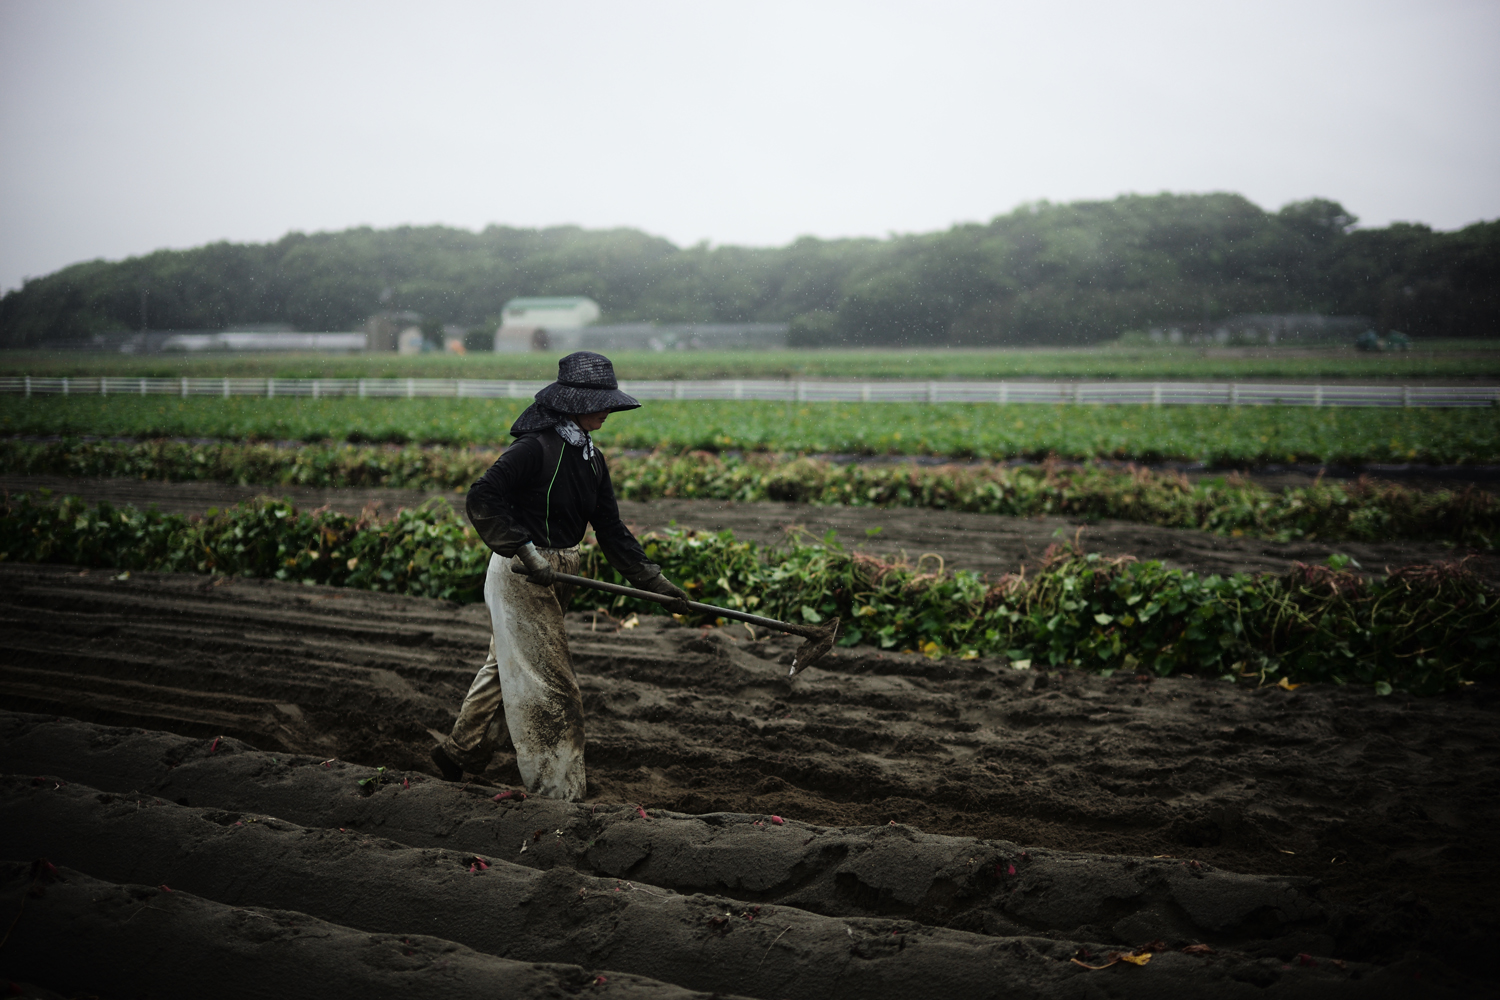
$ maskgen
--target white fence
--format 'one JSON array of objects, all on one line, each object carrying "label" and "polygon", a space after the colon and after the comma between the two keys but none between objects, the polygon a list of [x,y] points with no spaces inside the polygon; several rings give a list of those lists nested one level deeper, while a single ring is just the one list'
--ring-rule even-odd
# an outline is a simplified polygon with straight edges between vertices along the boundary
[{"label": "white fence", "polygon": [[[1371,406],[1464,407],[1500,405],[1500,386],[1404,386],[1331,384],[1217,383],[1033,382],[736,380],[620,382],[621,390],[642,399],[730,399],[782,401],[907,402],[1070,403],[1083,404]],[[130,395],[393,398],[439,397],[529,399],[548,381],[407,378],[355,379],[165,378],[94,377],[76,378],[0,376],[0,394],[97,396]]]}]

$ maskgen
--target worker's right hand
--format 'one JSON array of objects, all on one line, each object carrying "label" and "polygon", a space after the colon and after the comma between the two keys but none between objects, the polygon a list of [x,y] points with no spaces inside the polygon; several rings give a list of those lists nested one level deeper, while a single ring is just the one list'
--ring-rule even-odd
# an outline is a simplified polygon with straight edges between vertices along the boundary
[{"label": "worker's right hand", "polygon": [[556,580],[554,571],[550,563],[536,548],[533,543],[528,541],[517,549],[515,558],[520,562],[526,571],[528,583],[543,586],[551,586]]},{"label": "worker's right hand", "polygon": [[631,582],[638,588],[675,599],[663,605],[673,614],[688,614],[692,612],[688,604],[689,595],[671,582],[657,569],[653,572],[639,576]]}]

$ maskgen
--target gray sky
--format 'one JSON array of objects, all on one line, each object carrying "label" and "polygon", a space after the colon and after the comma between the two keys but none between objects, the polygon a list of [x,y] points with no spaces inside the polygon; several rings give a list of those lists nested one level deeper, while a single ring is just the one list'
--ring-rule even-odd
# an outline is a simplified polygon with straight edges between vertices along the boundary
[{"label": "gray sky", "polygon": [[1338,199],[1370,226],[1406,219],[1449,229],[1500,215],[1500,2],[1489,0],[1234,2],[817,2],[329,3],[0,0],[0,288],[80,260],[369,224],[634,226],[682,243],[782,244],[804,233],[827,237],[924,231],[993,217],[1027,200],[1105,198],[1126,192],[1239,191],[1266,208],[1314,195]]}]

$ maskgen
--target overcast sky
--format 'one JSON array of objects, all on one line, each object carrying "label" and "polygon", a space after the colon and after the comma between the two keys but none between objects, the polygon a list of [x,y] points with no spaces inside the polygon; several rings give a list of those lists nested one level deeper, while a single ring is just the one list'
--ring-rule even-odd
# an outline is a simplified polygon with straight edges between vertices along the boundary
[{"label": "overcast sky", "polygon": [[633,226],[684,243],[781,244],[805,233],[828,237],[922,231],[991,218],[1025,201],[1109,198],[1121,193],[1237,191],[1268,208],[1315,195],[1338,199],[1369,226],[1410,219],[1446,229],[1500,216],[1500,0],[1229,2],[824,2],[328,3],[0,0],[0,288],[80,260],[371,224]]}]

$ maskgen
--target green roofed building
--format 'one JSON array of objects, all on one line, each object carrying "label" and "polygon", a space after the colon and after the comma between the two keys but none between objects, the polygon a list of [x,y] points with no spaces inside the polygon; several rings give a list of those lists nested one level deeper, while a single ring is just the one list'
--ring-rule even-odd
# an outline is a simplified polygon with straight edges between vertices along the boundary
[{"label": "green roofed building", "polygon": [[598,321],[601,314],[599,305],[590,298],[578,296],[557,297],[526,297],[510,299],[502,308],[502,321],[495,337],[495,351],[547,350],[571,339],[570,334]]}]

